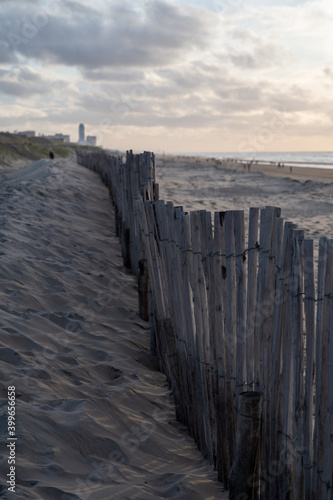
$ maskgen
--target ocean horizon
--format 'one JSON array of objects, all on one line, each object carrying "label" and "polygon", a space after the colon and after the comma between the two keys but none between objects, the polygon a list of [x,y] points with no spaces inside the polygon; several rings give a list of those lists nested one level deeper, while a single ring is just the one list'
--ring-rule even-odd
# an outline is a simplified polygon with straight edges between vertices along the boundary
[{"label": "ocean horizon", "polygon": [[172,153],[174,154],[190,156],[196,156],[214,158],[221,160],[231,158],[246,161],[253,161],[279,163],[289,166],[293,166],[319,168],[333,168],[333,151],[329,152],[298,152],[247,152],[243,153],[230,151],[232,152],[203,152],[199,153],[189,152]]}]

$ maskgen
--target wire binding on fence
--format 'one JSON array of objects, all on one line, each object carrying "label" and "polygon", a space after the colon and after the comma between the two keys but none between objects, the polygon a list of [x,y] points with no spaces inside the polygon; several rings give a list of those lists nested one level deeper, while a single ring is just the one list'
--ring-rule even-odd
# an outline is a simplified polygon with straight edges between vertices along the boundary
[{"label": "wire binding on fence", "polygon": [[[246,249],[241,253],[236,254],[236,253],[227,254],[219,252],[209,252],[207,255],[200,251],[195,251],[191,248],[184,249],[173,239],[166,238],[160,239],[159,234],[152,231],[147,233],[141,228],[141,232],[147,237],[153,236],[158,242],[167,243],[171,243],[183,253],[191,253],[194,255],[202,255],[201,263],[205,261],[210,257],[222,257],[227,259],[234,258],[238,258],[244,256],[244,254],[254,251],[267,255],[269,259],[276,260],[276,255],[271,255],[269,250],[264,250],[257,242],[255,246]],[[305,296],[305,292],[303,291],[296,294],[291,290],[287,288],[287,293],[294,298],[297,298],[303,295],[305,300],[310,300],[315,302],[319,302],[324,300],[324,298],[318,298],[307,296]],[[291,278],[281,277],[277,278],[281,281],[285,281]],[[323,296],[331,299],[333,296],[330,292],[330,294],[326,294]],[[276,263],[275,266],[279,272],[281,269]]]}]

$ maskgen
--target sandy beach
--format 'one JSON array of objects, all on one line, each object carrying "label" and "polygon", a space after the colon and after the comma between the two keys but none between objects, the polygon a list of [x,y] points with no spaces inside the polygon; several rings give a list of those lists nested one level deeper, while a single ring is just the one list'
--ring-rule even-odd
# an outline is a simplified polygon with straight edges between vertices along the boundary
[{"label": "sandy beach", "polygon": [[281,169],[277,165],[257,166],[251,166],[250,172],[239,165],[231,164],[227,166],[217,163],[214,159],[169,156],[164,159],[157,157],[156,177],[160,187],[160,199],[171,200],[177,205],[182,205],[187,210],[207,210],[211,211],[236,210],[244,210],[247,218],[250,207],[278,206],[282,209],[282,217],[297,224],[300,229],[304,229],[306,238],[312,238],[317,242],[322,235],[333,239],[333,169],[293,167],[292,172],[286,167]]},{"label": "sandy beach", "polygon": [[291,165],[279,164],[275,162],[255,161],[244,161],[229,159],[222,160],[211,157],[193,156],[185,156],[170,155],[163,157],[159,157],[160,163],[177,163],[202,166],[200,167],[214,166],[219,169],[242,173],[260,173],[268,177],[289,178],[300,182],[313,181],[324,183],[333,183],[333,165],[329,168],[325,168],[318,163],[317,167],[310,166],[304,167],[295,162]]},{"label": "sandy beach", "polygon": [[176,422],[173,401],[164,375],[156,371],[154,361],[150,355],[148,325],[138,317],[136,279],[123,270],[119,243],[114,233],[112,207],[108,192],[97,175],[71,161],[60,160],[54,161],[42,160],[24,169],[1,175],[0,197],[1,227],[0,293],[1,321],[0,356],[1,390],[1,430],[3,441],[7,439],[7,388],[16,387],[17,444],[16,495],[7,493],[6,479],[8,450],[2,445],[2,457],[0,497],[40,500],[181,499],[210,499],[227,498],[211,467],[202,458],[193,441],[182,426]]}]

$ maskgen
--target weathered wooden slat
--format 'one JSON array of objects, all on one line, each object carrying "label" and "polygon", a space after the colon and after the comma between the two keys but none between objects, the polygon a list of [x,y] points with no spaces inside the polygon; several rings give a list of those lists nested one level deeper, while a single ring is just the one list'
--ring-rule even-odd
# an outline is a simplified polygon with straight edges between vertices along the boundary
[{"label": "weathered wooden slat", "polygon": [[235,412],[236,402],[235,379],[236,344],[237,340],[236,331],[236,289],[235,266],[234,214],[234,211],[227,211],[225,217],[225,241],[226,263],[227,299],[227,322],[225,332],[226,366],[226,388],[227,412],[226,416],[228,429],[227,440],[229,451],[229,456],[232,464],[234,458],[235,448],[236,415]]},{"label": "weathered wooden slat", "polygon": [[202,452],[211,462],[213,461],[212,446],[210,436],[211,436],[206,394],[206,383],[204,365],[204,355],[205,347],[204,343],[207,338],[206,333],[209,325],[207,320],[208,316],[208,311],[206,281],[202,261],[202,248],[200,230],[200,212],[191,212],[191,233],[193,253],[193,267],[194,275],[192,279],[194,296],[194,312],[196,327],[196,357],[198,364],[199,385],[198,390],[200,394],[202,416],[201,423],[201,434],[203,442],[202,445],[203,447]]},{"label": "weathered wooden slat", "polygon": [[222,255],[225,254],[224,235],[224,212],[215,212],[214,217],[213,268],[212,273],[214,276],[214,308],[215,340],[215,360],[213,360],[213,364],[215,371],[216,414],[217,436],[216,452],[217,454],[217,468],[219,480],[224,483],[225,487],[228,488],[230,466],[227,452],[229,448],[225,445],[226,431],[225,419],[226,411],[226,404],[225,381],[224,375],[226,371],[225,362],[224,344],[223,340],[224,336],[224,325],[225,309],[226,305],[223,296],[223,282],[226,278],[225,272],[222,265]]},{"label": "weathered wooden slat", "polygon": [[298,230],[293,232],[293,252],[294,258],[293,265],[294,281],[293,286],[292,333],[292,348],[295,389],[293,393],[293,397],[292,406],[294,414],[294,423],[293,436],[295,436],[295,451],[294,468],[292,471],[292,478],[293,482],[292,489],[294,498],[303,498],[304,492],[302,457],[303,447],[303,421],[304,399],[304,352],[305,346],[303,330],[304,315],[303,314],[304,290],[304,231]]},{"label": "weathered wooden slat", "polygon": [[[185,371],[186,367],[185,362],[186,362],[184,346],[183,299],[182,282],[179,278],[181,271],[181,262],[179,249],[178,226],[181,215],[183,211],[181,206],[174,208],[172,203],[167,203],[168,234],[169,256],[170,265],[169,269],[170,275],[169,277],[172,287],[168,292],[173,294],[172,320],[174,327],[174,334],[177,347],[179,364],[179,390],[181,399],[178,403],[177,412],[178,419],[184,424],[188,419],[188,396],[187,377]],[[168,301],[171,303],[171,296]]]},{"label": "weathered wooden slat", "polygon": [[[323,482],[322,489],[322,500],[331,500],[333,497],[333,393],[331,385],[333,378],[333,309],[332,305],[333,289],[333,285],[330,294],[330,320],[328,336],[327,356],[328,364],[326,373],[328,382],[327,403],[326,426],[326,432],[324,448],[325,452],[324,457],[323,471],[322,478]],[[332,252],[332,239],[329,243],[331,254]]]},{"label": "weathered wooden slat", "polygon": [[315,417],[314,436],[313,459],[315,466],[313,470],[311,486],[311,498],[321,498],[322,494],[322,484],[321,475],[323,470],[324,462],[323,450],[325,445],[326,431],[327,385],[328,381],[324,379],[327,368],[327,359],[330,299],[326,296],[331,293],[331,283],[330,278],[332,273],[329,243],[327,238],[320,238],[319,245],[318,270],[317,308],[316,331],[316,366],[315,389]]},{"label": "weathered wooden slat", "polygon": [[254,333],[255,311],[255,306],[256,296],[255,292],[257,280],[258,249],[255,247],[259,245],[258,240],[259,210],[258,208],[250,208],[249,221],[248,250],[248,272],[247,295],[247,312],[246,335],[246,356],[247,378],[247,383],[249,388],[253,388],[255,380],[254,365],[255,360],[254,347]]},{"label": "weathered wooden slat", "polygon": [[310,493],[311,475],[311,471],[313,459],[313,397],[314,393],[315,361],[315,290],[314,264],[313,245],[313,240],[304,240],[304,296],[306,343],[306,358],[305,381],[304,419],[303,446],[303,457],[304,491]]},{"label": "weathered wooden slat", "polygon": [[245,264],[247,257],[245,253],[245,239],[244,216],[244,211],[234,211],[234,225],[235,255],[235,269],[236,291],[236,351],[235,355],[236,357],[235,364],[236,368],[235,372],[236,384],[236,398],[238,399],[239,394],[247,387],[243,384],[246,382],[246,269]]},{"label": "weathered wooden slat", "polygon": [[270,498],[282,498],[281,493],[286,476],[285,445],[283,421],[285,399],[284,396],[284,377],[288,376],[285,370],[284,360],[287,341],[288,317],[288,302],[289,298],[288,289],[288,280],[290,275],[291,263],[291,249],[292,227],[291,223],[285,224],[281,258],[277,264],[280,270],[278,275],[276,303],[274,319],[272,346],[272,358],[270,368],[270,401],[274,402],[271,408],[271,417],[273,421],[270,434],[270,454],[273,460],[279,473],[274,476],[268,486]]},{"label": "weathered wooden slat", "polygon": [[188,368],[189,406],[189,431],[199,445],[200,444],[201,436],[201,428],[199,431],[199,422],[201,422],[201,417],[198,413],[200,410],[199,397],[197,389],[198,373],[198,365],[195,359],[196,355],[196,340],[195,342],[196,331],[194,310],[193,273],[192,244],[190,226],[190,216],[186,213],[181,213],[182,223],[180,228],[181,268],[181,273],[183,289],[185,330],[184,329],[186,361]]}]

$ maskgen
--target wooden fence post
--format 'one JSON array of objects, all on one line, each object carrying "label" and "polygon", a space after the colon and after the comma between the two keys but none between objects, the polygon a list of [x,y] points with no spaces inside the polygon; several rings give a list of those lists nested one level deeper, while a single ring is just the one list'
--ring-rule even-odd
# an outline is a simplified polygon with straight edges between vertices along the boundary
[{"label": "wooden fence post", "polygon": [[138,290],[139,310],[139,314],[140,318],[147,322],[149,319],[148,296],[148,267],[146,259],[141,259],[138,264]]},{"label": "wooden fence post", "polygon": [[217,463],[218,479],[224,483],[225,489],[228,489],[230,468],[229,449],[226,443],[226,437],[230,432],[227,418],[226,381],[225,377],[226,369],[226,348],[225,338],[226,310],[227,306],[226,293],[225,238],[224,232],[225,226],[225,212],[215,212],[214,217],[214,242],[213,251],[215,255],[213,261],[213,271],[215,282],[215,336],[216,358],[215,362],[216,376],[216,408],[217,430]]},{"label": "wooden fence post", "polygon": [[130,269],[131,267],[130,245],[130,229],[128,228],[123,228],[122,241],[122,252],[124,267]]},{"label": "wooden fence post", "polygon": [[200,449],[204,456],[213,462],[211,442],[210,426],[208,414],[206,382],[206,373],[204,369],[205,357],[204,349],[209,327],[208,318],[207,284],[204,273],[202,257],[200,215],[200,211],[193,211],[190,213],[192,245],[193,251],[193,275],[191,279],[193,287],[194,301],[194,310],[196,333],[196,341],[197,375],[198,373],[197,389],[199,397],[199,403],[201,407],[199,414],[201,417],[200,425],[202,442],[200,444]]},{"label": "wooden fence post", "polygon": [[236,440],[236,450],[235,459],[230,472],[229,493],[229,500],[238,500],[241,498],[252,500],[258,498],[256,488],[256,482],[254,481],[261,425],[262,403],[262,393],[248,391],[240,394],[238,401],[237,435]]},{"label": "wooden fence post", "polygon": [[312,498],[318,498],[327,499],[327,489],[323,482],[322,475],[324,471],[325,459],[325,449],[331,443],[326,443],[326,425],[329,421],[327,411],[328,395],[331,390],[328,386],[329,382],[328,376],[329,370],[329,362],[333,361],[328,359],[329,345],[331,299],[330,295],[332,290],[332,266],[333,254],[332,241],[325,238],[320,238],[319,245],[318,270],[318,297],[317,320],[316,348],[315,415],[314,438],[314,453],[313,460],[316,465],[313,469]]},{"label": "wooden fence post", "polygon": [[229,453],[230,467],[233,462],[235,455],[235,422],[236,418],[235,411],[236,402],[235,373],[236,363],[235,363],[237,335],[236,328],[236,285],[235,262],[234,253],[235,255],[235,221],[234,217],[235,211],[227,211],[225,218],[225,240],[227,300],[226,317],[227,321],[224,338],[225,341],[226,369],[225,375],[226,379],[226,393],[227,411],[226,415],[227,425],[227,445],[229,449]]},{"label": "wooden fence post", "polygon": [[258,250],[256,246],[258,244],[258,233],[259,213],[259,209],[252,207],[249,214],[248,258],[247,308],[246,340],[246,357],[247,379],[248,387],[251,388],[255,385],[254,362],[255,349],[254,340],[254,333],[256,298],[256,294],[248,292],[256,289],[257,280]]},{"label": "wooden fence post", "polygon": [[304,447],[303,455],[304,475],[304,492],[310,492],[313,455],[313,397],[314,391],[315,369],[315,301],[313,300],[315,296],[314,254],[313,240],[304,240],[304,289],[305,293],[304,302],[306,329],[306,367],[305,390],[304,421],[303,433]]}]

